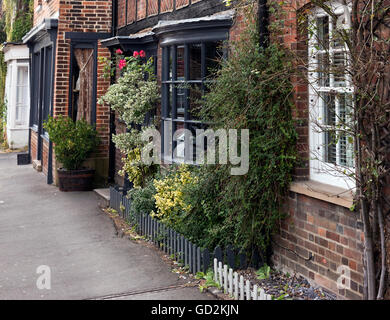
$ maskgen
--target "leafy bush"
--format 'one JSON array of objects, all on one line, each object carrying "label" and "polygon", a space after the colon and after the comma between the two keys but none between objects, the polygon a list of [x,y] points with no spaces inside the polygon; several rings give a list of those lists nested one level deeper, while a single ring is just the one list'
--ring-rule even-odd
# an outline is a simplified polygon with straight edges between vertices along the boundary
[{"label": "leafy bush", "polygon": [[[205,98],[204,106],[202,110],[203,118],[212,122],[214,129],[249,129],[250,133],[249,172],[242,176],[231,176],[229,166],[216,167],[210,174],[214,175],[214,184],[218,190],[218,195],[207,204],[219,217],[225,233],[219,241],[233,244],[249,251],[257,249],[263,252],[267,249],[272,234],[277,227],[280,220],[284,215],[283,206],[292,177],[291,173],[296,161],[296,147],[297,135],[292,117],[293,105],[291,101],[293,89],[288,75],[294,71],[288,53],[281,45],[273,44],[265,49],[259,46],[257,27],[253,24],[248,26],[247,32],[242,35],[240,40],[233,45],[229,59],[222,62],[222,67]],[[209,236],[218,235],[217,238],[222,234],[217,231],[209,232]],[[202,196],[203,190],[195,191]],[[212,224],[208,229],[213,229]]]},{"label": "leafy bush", "polygon": [[149,179],[145,184],[144,188],[135,188],[130,190],[127,195],[131,200],[130,216],[135,217],[141,213],[147,214],[151,214],[156,211],[156,208],[154,196],[156,194],[156,190],[154,186],[153,180]]},{"label": "leafy bush", "polygon": [[169,172],[161,179],[154,179],[154,186],[156,190],[155,198],[157,211],[152,215],[162,221],[173,227],[181,225],[181,218],[182,214],[191,211],[191,205],[189,205],[184,201],[183,194],[184,188],[189,185],[193,185],[197,183],[197,177],[193,175],[186,165],[182,165],[177,168],[173,166]]},{"label": "leafy bush", "polygon": [[68,117],[60,116],[56,118],[51,117],[44,123],[44,127],[47,131],[50,137],[50,139],[54,144],[56,159],[68,170],[76,170],[81,168],[83,162],[87,159],[90,154],[97,146],[99,142],[95,128],[84,120],[80,120],[75,122]]},{"label": "leafy bush", "polygon": [[113,62],[103,58],[99,59],[105,64],[105,69],[109,76],[112,70],[118,66],[121,71],[121,75],[116,83],[110,86],[107,92],[98,102],[102,104],[107,103],[111,108],[117,112],[120,119],[125,122],[128,129],[126,133],[114,135],[113,140],[116,146],[122,153],[126,155],[123,159],[124,166],[120,173],[123,177],[127,173],[129,179],[136,187],[140,186],[144,186],[145,181],[156,172],[156,165],[147,166],[141,163],[140,155],[146,143],[141,139],[142,131],[149,128],[143,127],[148,112],[152,111],[159,98],[159,89],[157,81],[153,71],[154,66],[153,59],[150,59],[145,62],[137,51],[138,55],[133,57],[124,57],[121,53],[114,56]]},{"label": "leafy bush", "polygon": [[118,112],[119,118],[126,123],[130,129],[135,124],[141,125],[144,123],[146,113],[153,109],[159,97],[159,91],[157,81],[153,73],[153,60],[151,59],[144,63],[138,58],[131,57],[126,59],[121,59],[124,64],[121,75],[116,84],[111,85],[106,94],[100,99],[99,104],[108,103],[112,109]]}]

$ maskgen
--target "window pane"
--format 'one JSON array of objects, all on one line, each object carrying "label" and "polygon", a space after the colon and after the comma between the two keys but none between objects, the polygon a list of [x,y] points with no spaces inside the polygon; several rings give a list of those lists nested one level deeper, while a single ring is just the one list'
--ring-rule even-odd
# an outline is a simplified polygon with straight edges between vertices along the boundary
[{"label": "window pane", "polygon": [[27,86],[28,84],[28,68],[26,67],[19,67],[18,70],[18,76],[17,81],[18,81],[17,85],[22,86]]},{"label": "window pane", "polygon": [[346,56],[344,52],[335,52],[333,55],[333,59],[332,72],[334,75],[334,86],[337,87],[342,87],[346,86],[345,80],[346,64]]},{"label": "window pane", "polygon": [[324,120],[324,124],[328,126],[334,126],[336,123],[336,116],[335,101],[334,96],[328,93],[324,93],[322,94],[322,98],[324,109],[324,114],[325,118]]},{"label": "window pane", "polygon": [[[350,167],[354,167],[354,149],[353,140],[352,136],[350,136],[345,132],[340,133],[340,139],[339,150],[340,158],[339,163],[344,166]],[[337,97],[338,101],[339,111],[339,121],[341,127],[349,128],[351,124],[352,112],[352,96],[350,95],[342,94]]]},{"label": "window pane", "polygon": [[193,44],[189,46],[190,54],[190,73],[189,71],[190,76],[190,80],[202,80],[202,45],[200,44]]},{"label": "window pane", "polygon": [[28,96],[28,68],[26,67],[18,67],[17,72],[17,81],[16,104],[16,112],[15,116],[16,120],[19,124],[25,124],[27,119],[27,105],[29,97]]},{"label": "window pane", "polygon": [[190,90],[189,98],[190,112],[190,117],[192,120],[196,120],[200,119],[201,101],[203,95],[202,90],[202,85],[200,84],[192,84]]},{"label": "window pane", "polygon": [[184,80],[185,78],[185,47],[183,46],[178,46],[177,49],[177,80]]},{"label": "window pane", "polygon": [[166,80],[172,80],[173,78],[173,51],[171,47],[167,47],[166,49],[166,53],[168,56],[168,73],[167,71],[168,79]]},{"label": "window pane", "polygon": [[336,164],[336,143],[337,139],[335,130],[330,129],[326,129],[325,133],[324,131],[325,137],[325,162],[329,163]]},{"label": "window pane", "polygon": [[325,162],[336,164],[336,150],[337,138],[336,131],[333,129],[336,124],[336,115],[335,100],[334,96],[328,93],[321,94],[323,106],[324,114],[324,123],[325,147],[324,145],[325,151]]},{"label": "window pane", "polygon": [[320,50],[328,50],[329,48],[329,19],[328,15],[323,17],[318,17],[317,20],[317,36]]},{"label": "window pane", "polygon": [[173,107],[173,85],[169,85],[167,86],[168,92],[168,104],[167,117],[172,117],[174,105]]},{"label": "window pane", "polygon": [[185,114],[186,97],[186,93],[187,87],[188,87],[186,83],[184,83],[176,85],[177,113],[176,118],[183,119]]},{"label": "window pane", "polygon": [[329,57],[328,53],[321,53],[317,55],[318,63],[318,78],[319,86],[322,87],[329,87],[330,85],[329,66]]},{"label": "window pane", "polygon": [[343,48],[344,46],[344,42],[339,31],[343,28],[346,28],[346,22],[345,15],[339,15],[335,21],[333,21],[333,29],[334,31],[332,33],[332,47],[335,48]]},{"label": "window pane", "polygon": [[223,56],[223,42],[222,41],[218,42],[206,43],[205,48],[206,46],[206,77],[210,77],[209,76],[214,74],[218,69],[220,65],[220,61],[222,60]]}]

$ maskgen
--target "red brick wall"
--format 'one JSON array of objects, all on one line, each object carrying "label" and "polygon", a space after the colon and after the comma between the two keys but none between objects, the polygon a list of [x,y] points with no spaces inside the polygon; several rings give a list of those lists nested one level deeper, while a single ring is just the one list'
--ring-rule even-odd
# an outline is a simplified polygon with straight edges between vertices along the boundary
[{"label": "red brick wall", "polygon": [[48,163],[49,153],[49,143],[47,140],[43,139],[42,148],[42,162],[41,160],[42,166],[42,170],[45,175],[49,174],[48,173],[48,167],[49,161]]},{"label": "red brick wall", "polygon": [[[294,87],[294,96],[295,108],[293,111],[293,115],[296,120],[296,127],[298,134],[298,140],[297,147],[299,159],[299,163],[294,170],[294,176],[295,180],[308,180],[310,175],[309,161],[310,157],[309,140],[309,133],[308,88],[306,77],[295,76],[291,79]],[[308,34],[306,26],[302,22],[298,25],[298,17],[305,13],[305,9],[310,6],[310,1],[304,0],[291,0],[285,2],[283,9],[283,29],[278,39],[296,54],[296,61],[301,61],[296,65],[303,67],[302,71],[305,71],[304,65],[308,59],[308,49],[307,44]]]},{"label": "red brick wall", "polygon": [[[119,28],[132,23],[145,19],[145,18],[154,16],[160,13],[166,13],[181,9],[185,7],[189,6],[189,0],[176,0],[176,5],[174,9],[175,2],[172,0],[161,0],[160,12],[158,12],[158,0],[118,0],[118,26]],[[194,4],[200,1],[208,1],[206,0],[192,0],[191,3]],[[127,6],[127,21],[126,18],[126,4]]]},{"label": "red brick wall", "polygon": [[[357,214],[345,208],[327,202],[291,192],[289,199],[289,217],[282,222],[279,236],[274,237],[275,243],[273,261],[275,265],[300,274],[337,295],[350,299],[360,299],[363,291],[363,271],[362,258],[364,235]],[[337,280],[340,276],[339,266],[349,266],[351,274],[351,282],[350,289],[338,290],[337,285]],[[313,257],[312,261],[307,261],[311,253]]]},{"label": "red brick wall", "polygon": [[31,160],[36,160],[37,158],[37,154],[38,140],[38,136],[36,132],[30,129],[31,133],[30,141],[31,145]]},{"label": "red brick wall", "polygon": [[[54,108],[54,115],[67,114],[69,103],[68,99],[69,89],[70,40],[65,39],[65,32],[83,32],[87,33],[94,32],[108,33],[111,32],[111,3],[106,1],[76,1],[60,0],[60,14],[58,30],[55,83]],[[109,139],[109,107],[97,104],[96,109],[96,125],[101,143],[97,151],[94,156],[99,157],[108,157]],[[100,76],[102,73],[103,65],[99,63],[98,67],[97,90],[97,98],[104,94],[110,83],[109,80],[104,79]],[[108,49],[102,47],[99,42],[97,55],[100,57],[110,57]]]},{"label": "red brick wall", "polygon": [[[362,299],[363,283],[363,234],[357,213],[340,206],[303,195],[290,192],[288,205],[289,217],[281,225],[280,234],[275,237],[274,253],[273,260],[276,265],[300,274],[326,289],[341,297],[348,299]],[[309,108],[308,85],[305,78],[293,77],[295,109],[292,114],[297,121],[298,142],[297,147],[300,157],[300,161],[294,172],[295,180],[306,180],[310,179],[309,160]],[[296,61],[301,61],[302,65],[296,64],[301,68],[308,60],[307,29],[303,23],[298,27],[298,16],[305,13],[307,8],[310,8],[310,1],[303,0],[286,1],[283,10],[283,24],[284,28],[278,38],[281,42],[294,52],[297,57]],[[337,279],[341,276],[337,269],[343,265],[349,267],[351,272],[350,289],[337,289]],[[314,258],[310,261],[303,259],[309,257],[310,252]]]},{"label": "red brick wall", "polygon": [[[54,82],[54,95],[53,112],[55,116],[68,114],[69,102],[70,51],[70,40],[65,39],[66,32],[101,33],[110,33],[112,21],[112,5],[110,1],[70,0],[51,0],[47,1],[35,0],[34,25],[39,24],[44,18],[48,18],[58,11],[58,28]],[[109,127],[110,111],[108,106],[96,104],[96,126],[100,140],[100,144],[96,151],[91,157],[107,159],[109,154]],[[98,62],[97,95],[97,100],[105,93],[110,83],[110,81],[101,77],[104,65]],[[48,144],[44,140],[42,159],[43,170],[47,175],[48,161]],[[32,131],[31,143],[32,157],[36,160],[37,144],[37,139],[36,134]],[[110,58],[110,53],[108,49],[101,46],[99,41],[97,56]],[[36,10],[39,4],[41,8]]]},{"label": "red brick wall", "polygon": [[[59,0],[51,0],[47,1],[43,0],[35,0],[34,3],[34,26],[38,25],[42,22],[44,18],[49,18],[59,10]],[[37,9],[40,4],[42,8],[38,11]]]}]

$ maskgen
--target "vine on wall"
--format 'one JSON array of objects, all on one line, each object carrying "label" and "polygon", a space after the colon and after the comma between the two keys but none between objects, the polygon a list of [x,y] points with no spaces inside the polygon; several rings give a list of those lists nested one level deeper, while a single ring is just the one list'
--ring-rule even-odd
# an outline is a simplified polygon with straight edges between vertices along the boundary
[{"label": "vine on wall", "polygon": [[0,143],[4,143],[4,133],[6,118],[6,102],[4,101],[5,89],[5,81],[7,69],[4,60],[4,55],[2,49],[2,44],[5,42],[16,42],[21,41],[24,35],[31,29],[33,22],[33,12],[34,0],[2,0],[0,3],[0,78]]}]

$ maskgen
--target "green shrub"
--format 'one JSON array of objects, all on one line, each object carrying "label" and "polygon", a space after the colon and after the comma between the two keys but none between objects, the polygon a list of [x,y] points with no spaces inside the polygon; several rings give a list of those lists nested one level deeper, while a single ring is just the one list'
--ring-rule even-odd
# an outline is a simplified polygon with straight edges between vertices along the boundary
[{"label": "green shrub", "polygon": [[156,190],[153,183],[153,180],[150,180],[146,183],[144,188],[135,188],[129,191],[127,196],[131,199],[131,203],[130,216],[134,217],[141,213],[150,214],[156,210],[154,195],[156,194]]},{"label": "green shrub", "polygon": [[87,159],[91,152],[95,149],[99,142],[95,128],[84,120],[80,120],[75,122],[68,117],[60,116],[56,118],[49,117],[48,121],[44,122],[44,127],[47,131],[52,142],[54,143],[54,147],[56,158],[63,166],[66,170],[76,170],[81,168],[83,162]]},{"label": "green shrub", "polygon": [[205,177],[206,181],[212,179],[215,187],[218,191],[214,199],[207,197],[202,190],[195,191],[210,201],[203,205],[212,209],[219,219],[211,218],[211,222],[217,221],[217,227],[211,224],[208,229],[209,240],[233,244],[249,251],[257,249],[263,252],[267,249],[272,235],[284,215],[283,207],[292,177],[292,173],[296,160],[296,147],[297,135],[292,115],[293,106],[292,99],[293,88],[288,75],[294,72],[288,52],[281,46],[274,44],[265,49],[259,46],[257,27],[249,24],[247,32],[243,34],[241,39],[232,46],[229,60],[222,62],[222,67],[205,98],[204,106],[202,110],[203,118],[213,123],[213,129],[250,129],[249,160],[249,172],[242,176],[231,176],[229,166],[216,167],[209,171],[215,178]]}]

